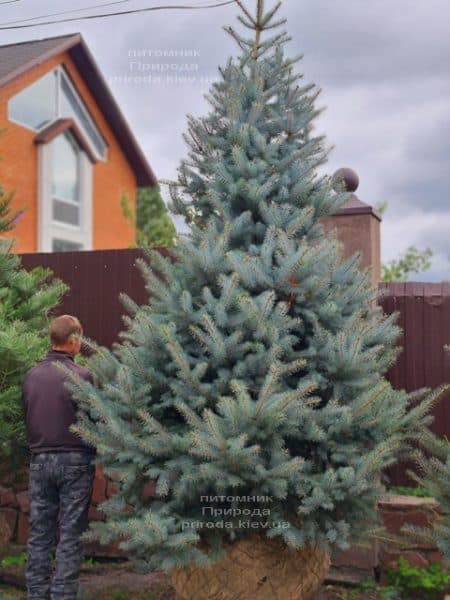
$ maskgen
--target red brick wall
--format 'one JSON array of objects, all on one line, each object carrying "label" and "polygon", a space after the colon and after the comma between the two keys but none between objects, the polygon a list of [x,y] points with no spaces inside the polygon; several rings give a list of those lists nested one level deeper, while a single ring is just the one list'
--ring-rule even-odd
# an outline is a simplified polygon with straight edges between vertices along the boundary
[{"label": "red brick wall", "polygon": [[[10,542],[22,545],[27,544],[28,530],[29,501],[28,494],[28,467],[24,467],[20,472],[5,477],[0,485],[0,512],[5,518],[10,528]],[[104,520],[105,516],[97,506],[117,492],[116,483],[105,475],[101,464],[97,463],[89,511],[89,521]],[[96,543],[85,544],[85,550],[89,555],[119,556],[123,553],[118,549],[118,543],[114,543],[105,548]],[[154,482],[150,482],[142,489],[142,497],[154,496],[155,486]]]},{"label": "red brick wall", "polygon": [[[442,556],[435,546],[418,542],[409,542],[405,539],[402,544],[386,541],[375,542],[366,550],[355,547],[339,554],[333,562],[333,567],[345,569],[350,568],[371,574],[374,567],[379,567],[382,577],[386,567],[395,567],[398,557],[402,556],[413,566],[425,567],[434,562],[442,562]],[[397,535],[404,524],[408,523],[421,527],[429,527],[434,519],[430,517],[430,509],[438,519],[439,507],[433,499],[402,496],[386,495],[379,500],[378,507],[387,533]],[[11,530],[10,541],[22,545],[26,544],[28,532],[28,521],[29,507],[27,486],[28,468],[23,468],[24,481],[17,483],[12,476],[0,485],[0,513],[6,518]],[[104,520],[105,516],[97,506],[117,492],[116,484],[104,474],[102,465],[97,464],[89,514],[90,521]],[[85,544],[85,552],[90,555],[111,556],[123,556],[116,542],[105,547],[95,543]],[[153,496],[155,491],[154,482],[149,482],[142,491],[143,496]]]},{"label": "red brick wall", "polygon": [[382,536],[386,539],[372,541],[367,548],[356,546],[338,555],[333,562],[334,567],[346,569],[361,573],[361,578],[373,573],[373,569],[377,567],[381,575],[381,582],[386,583],[386,568],[394,568],[399,557],[403,556],[411,566],[426,568],[430,563],[437,562],[443,564],[442,556],[435,546],[409,538],[399,530],[405,525],[412,525],[422,528],[429,528],[435,519],[439,518],[440,508],[434,499],[395,495],[387,495],[381,497],[378,502],[378,508],[385,531]]},{"label": "red brick wall", "polygon": [[[408,496],[394,496],[388,496],[379,502],[379,508],[385,528],[391,534],[398,535],[403,525],[411,525],[421,528],[429,528],[435,520],[439,518],[440,508],[434,499]],[[442,555],[434,545],[412,540],[399,544],[384,542],[380,545],[379,561],[382,574],[386,567],[395,567],[399,557],[403,556],[411,566],[425,568],[434,562],[442,562]]]},{"label": "red brick wall", "polygon": [[37,252],[37,147],[34,142],[35,132],[8,120],[7,105],[9,98],[60,64],[64,64],[101,132],[109,145],[107,162],[98,162],[93,165],[93,244],[95,249],[127,248],[133,243],[135,235],[134,228],[127,223],[122,215],[119,202],[122,193],[126,193],[133,208],[136,200],[136,179],[121,147],[68,53],[64,52],[37,66],[0,89],[0,130],[4,130],[0,137],[0,184],[8,191],[15,191],[13,206],[18,209],[26,208],[26,213],[15,229],[8,235],[17,239],[16,252]]}]

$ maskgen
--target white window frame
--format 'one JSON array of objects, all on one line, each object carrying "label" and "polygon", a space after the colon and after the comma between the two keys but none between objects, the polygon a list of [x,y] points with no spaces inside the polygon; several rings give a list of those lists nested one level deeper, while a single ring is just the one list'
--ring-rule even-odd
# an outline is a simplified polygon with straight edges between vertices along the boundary
[{"label": "white window frame", "polygon": [[[66,118],[61,114],[62,78],[73,93],[83,114],[104,145],[104,152],[100,153],[92,141],[88,133],[85,129],[82,122],[75,115],[74,118],[78,126],[82,132],[93,154],[97,160],[104,162],[108,161],[108,145],[106,141],[95,123],[86,107],[84,102],[73,84],[69,75],[63,65],[58,65],[55,69],[43,74],[41,78],[46,76],[50,73],[55,73],[56,88],[55,105],[56,113],[53,119],[37,130],[29,125],[11,118],[9,112],[9,102],[26,88],[18,92],[8,100],[8,120],[21,126],[29,130],[39,133],[47,128],[58,119]],[[30,86],[37,82],[39,78],[31,83]]]},{"label": "white window frame", "polygon": [[[52,124],[58,117],[56,116],[42,127],[37,129],[30,126],[30,125],[18,120],[11,117],[10,113],[9,104],[11,100],[17,96],[23,91],[37,82],[44,77],[52,73],[55,75],[56,89],[56,95],[58,95],[59,89],[59,77],[57,73],[56,74],[57,69],[53,69],[53,70],[43,74],[43,75],[21,90],[9,98],[7,104],[7,119],[11,122],[21,126],[31,131],[39,133],[40,131],[44,130]],[[59,107],[55,98],[55,107],[58,115],[59,113]]]},{"label": "white window frame", "polygon": [[[66,137],[76,152],[76,162],[77,176],[79,185],[77,186],[78,202],[63,198],[55,197],[52,193],[51,197],[52,213],[52,225],[67,227],[79,231],[82,226],[83,221],[83,217],[82,213],[83,211],[81,191],[82,185],[82,177],[83,175],[81,165],[81,154],[82,150],[77,142],[73,138],[72,134],[68,131],[63,131],[58,137],[61,135]],[[76,225],[62,221],[53,218],[53,203],[54,199],[69,205],[76,206],[79,210],[79,223]],[[53,151],[52,156],[53,158]]]},{"label": "white window frame", "polygon": [[[38,252],[53,252],[53,237],[82,245],[82,250],[91,250],[93,241],[92,170],[92,163],[84,150],[79,147],[79,163],[80,225],[77,226],[53,220],[53,196],[52,192],[53,144],[54,139],[47,143],[39,144],[38,149]],[[58,135],[66,135],[67,131],[60,134]]]},{"label": "white window frame", "polygon": [[67,73],[64,67],[61,65],[56,68],[57,76],[57,91],[56,102],[57,118],[64,118],[61,113],[61,107],[62,87],[61,80],[63,79],[74,95],[83,114],[104,145],[104,153],[100,153],[91,140],[82,123],[75,117],[77,124],[83,132],[96,158],[105,162],[107,160],[108,148],[107,144],[98,128],[89,113],[80,95],[73,84],[68,73]]}]

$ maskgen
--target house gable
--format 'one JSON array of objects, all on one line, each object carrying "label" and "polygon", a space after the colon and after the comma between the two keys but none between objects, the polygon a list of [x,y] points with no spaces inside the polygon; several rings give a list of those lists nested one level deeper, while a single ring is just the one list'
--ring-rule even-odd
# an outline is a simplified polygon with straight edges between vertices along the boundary
[{"label": "house gable", "polygon": [[[38,197],[43,194],[42,183],[49,175],[45,173],[43,156],[47,147],[57,135],[67,135],[79,146],[86,158],[83,163],[85,173],[92,167],[91,188],[84,183],[84,194],[92,194],[91,212],[91,234],[82,238],[86,243],[81,246],[85,249],[107,249],[128,247],[134,244],[135,228],[124,219],[120,205],[120,197],[126,195],[132,208],[135,207],[136,187],[143,183],[149,185],[157,182],[149,168],[144,172],[131,163],[127,146],[121,143],[124,138],[116,135],[117,123],[108,119],[89,86],[84,73],[80,73],[71,53],[66,50],[43,60],[34,58],[34,66],[18,74],[17,69],[0,88],[0,128],[7,129],[0,139],[0,179],[5,188],[15,190],[14,208],[25,209],[24,217],[11,235],[18,239],[18,252],[49,251],[51,247],[43,248],[39,233],[42,229],[42,205]],[[8,100],[49,73],[63,66],[108,147],[107,161],[102,161],[92,154],[85,134],[76,122],[65,119],[55,120],[37,132],[8,120]],[[67,236],[67,247],[79,243]]]},{"label": "house gable", "polygon": [[119,107],[81,34],[77,33],[63,36],[8,45],[0,47],[0,93],[2,88],[39,66],[51,61],[56,56],[66,52],[72,63],[85,81],[90,93],[109,123],[131,166],[136,175],[137,185],[141,187],[155,185],[157,180]]}]

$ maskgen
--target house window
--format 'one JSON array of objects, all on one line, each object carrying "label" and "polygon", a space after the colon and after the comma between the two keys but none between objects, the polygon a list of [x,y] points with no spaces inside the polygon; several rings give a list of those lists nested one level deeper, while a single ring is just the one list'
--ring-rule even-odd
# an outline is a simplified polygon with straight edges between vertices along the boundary
[{"label": "house window", "polygon": [[39,144],[38,151],[38,252],[92,250],[93,215],[92,206],[92,162],[84,149],[79,146],[75,138],[69,130],[61,133],[48,142]]},{"label": "house window", "polygon": [[68,134],[60,134],[53,142],[52,179],[52,209],[53,221],[78,227],[80,226],[80,172],[79,157],[80,151],[76,143],[72,140]]},{"label": "house window", "polygon": [[69,252],[82,250],[83,248],[82,244],[54,238],[52,244],[52,252]]},{"label": "house window", "polygon": [[35,130],[39,130],[46,126],[55,119],[56,113],[56,95],[57,81],[56,72],[54,71],[47,74],[11,98],[8,106],[10,119]]},{"label": "house window", "polygon": [[73,118],[85,135],[96,158],[103,161],[107,160],[107,145],[89,113],[83,101],[73,85],[63,67],[59,66],[36,81],[11,98],[8,103],[8,118],[38,132],[54,121],[61,118]]},{"label": "house window", "polygon": [[98,132],[80,98],[71,84],[66,74],[62,71],[60,72],[61,97],[60,114],[64,117],[73,118],[79,125],[95,149],[98,155],[102,157],[106,156],[106,145]]}]

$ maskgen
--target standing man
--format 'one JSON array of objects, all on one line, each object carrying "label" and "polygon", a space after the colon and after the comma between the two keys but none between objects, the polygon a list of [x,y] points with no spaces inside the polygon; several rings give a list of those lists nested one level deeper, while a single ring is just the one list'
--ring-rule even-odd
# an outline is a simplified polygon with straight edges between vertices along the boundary
[{"label": "standing man", "polygon": [[[80,437],[69,431],[69,427],[76,419],[76,405],[65,385],[66,375],[54,364],[59,362],[92,383],[92,377],[88,371],[75,363],[74,358],[80,351],[83,332],[79,320],[69,314],[54,318],[50,326],[51,349],[43,360],[27,372],[23,385],[23,399],[28,441],[31,454],[29,480],[29,500],[30,506],[27,567],[26,572],[28,600],[75,600],[78,592],[78,581],[82,557],[82,543],[79,536],[88,526],[88,513],[94,478],[96,449],[84,443]],[[50,587],[50,554],[55,537],[58,512],[59,516],[59,541],[56,551],[56,570]]]}]

